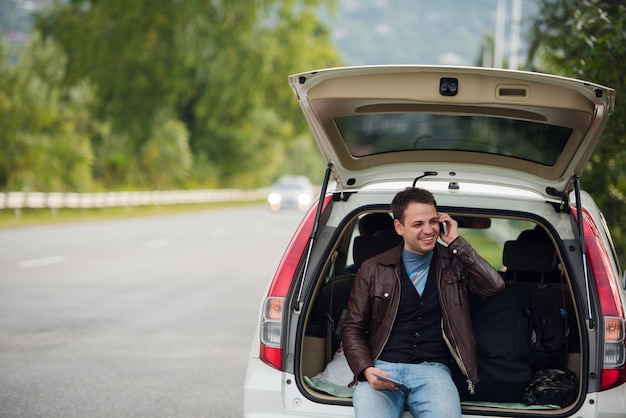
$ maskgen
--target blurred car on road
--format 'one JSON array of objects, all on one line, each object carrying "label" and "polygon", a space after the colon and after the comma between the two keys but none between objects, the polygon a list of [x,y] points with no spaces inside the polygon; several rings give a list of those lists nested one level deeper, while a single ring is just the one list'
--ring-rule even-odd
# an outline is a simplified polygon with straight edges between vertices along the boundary
[{"label": "blurred car on road", "polygon": [[284,175],[277,180],[271,187],[268,197],[269,206],[271,210],[276,211],[286,208],[295,208],[304,211],[310,208],[313,197],[313,188],[311,183],[307,177],[303,175]]}]

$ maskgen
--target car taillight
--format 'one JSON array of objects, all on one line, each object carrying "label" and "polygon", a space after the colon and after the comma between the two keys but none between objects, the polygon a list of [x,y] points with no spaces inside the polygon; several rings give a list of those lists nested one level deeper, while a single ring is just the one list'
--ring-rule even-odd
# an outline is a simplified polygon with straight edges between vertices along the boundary
[{"label": "car taillight", "polygon": [[260,334],[261,346],[260,358],[266,363],[280,369],[282,358],[282,350],[280,349],[282,320],[282,313],[284,301],[284,297],[269,297],[264,301],[263,312],[261,322],[261,330]]},{"label": "car taillight", "polygon": [[[260,351],[259,356],[262,361],[278,370],[282,370],[282,326],[284,302],[297,270],[309,242],[318,205],[313,205],[306,214],[286,250],[274,276],[264,303],[261,320],[260,339]],[[324,199],[322,211],[325,211],[332,197],[329,193]]]},{"label": "car taillight", "polygon": [[601,311],[604,318],[603,368],[602,372],[600,390],[605,390],[619,385],[626,382],[626,369],[625,365],[626,355],[625,333],[626,327],[626,320],[619,293],[619,283],[612,266],[608,252],[604,245],[599,232],[589,213],[583,209],[583,217],[585,240],[588,252],[589,261],[599,298]]}]

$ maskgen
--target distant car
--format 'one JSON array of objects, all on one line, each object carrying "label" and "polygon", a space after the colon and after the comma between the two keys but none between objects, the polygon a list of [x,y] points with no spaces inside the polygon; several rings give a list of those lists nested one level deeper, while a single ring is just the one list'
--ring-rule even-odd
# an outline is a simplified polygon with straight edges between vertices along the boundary
[{"label": "distant car", "polygon": [[[317,201],[303,218],[273,276],[260,310],[243,389],[244,417],[354,417],[351,395],[353,376],[341,349],[341,327],[355,275],[345,265],[359,265],[366,259],[399,243],[394,230],[381,230],[367,237],[360,228],[361,220],[373,213],[390,214],[390,202],[398,191],[415,184],[434,193],[439,208],[457,219],[462,236],[502,274],[508,284],[533,298],[531,307],[523,313],[532,315],[533,327],[527,325],[521,338],[511,330],[500,333],[502,342],[516,341],[518,357],[528,362],[514,382],[503,381],[502,390],[515,384],[515,397],[523,398],[528,387],[535,398],[518,402],[502,399],[499,390],[480,394],[485,385],[497,382],[512,367],[506,362],[486,376],[481,362],[502,359],[492,332],[476,333],[480,380],[473,395],[462,378],[459,387],[464,417],[625,417],[626,397],[626,286],[606,222],[590,195],[581,190],[580,178],[615,104],[615,90],[589,82],[537,73],[482,68],[413,66],[375,66],[319,70],[289,76],[290,84],[309,124],[327,168]],[[547,371],[546,377],[569,373],[568,397],[552,401],[555,387],[541,378],[531,387],[531,374]],[[459,293],[459,302],[473,313],[476,301]],[[473,327],[482,330],[491,317],[475,317]],[[551,338],[555,347],[545,348]],[[375,294],[382,300],[388,293]]]},{"label": "distant car", "polygon": [[307,177],[302,175],[286,175],[281,177],[272,185],[268,199],[269,206],[271,210],[277,211],[284,208],[296,208],[302,211],[309,209],[313,196],[313,189],[312,185]]}]

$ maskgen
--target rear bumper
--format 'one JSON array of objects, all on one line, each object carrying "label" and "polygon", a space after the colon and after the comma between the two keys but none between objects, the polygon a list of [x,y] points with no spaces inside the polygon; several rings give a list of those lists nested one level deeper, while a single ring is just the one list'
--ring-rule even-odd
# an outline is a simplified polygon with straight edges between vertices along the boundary
[{"label": "rear bumper", "polygon": [[[626,417],[626,384],[623,384],[615,388],[596,393],[589,394],[582,409],[577,411],[578,415],[587,417],[588,416],[599,418],[622,418]],[[589,413],[585,412],[587,411],[586,407],[589,407]]]},{"label": "rear bumper", "polygon": [[249,358],[244,384],[244,418],[269,418],[273,417],[282,418],[322,417],[353,418],[354,414],[353,408],[345,406],[339,406],[313,402],[304,397],[299,391],[293,375],[281,372],[267,365],[256,358]]},{"label": "rear bumper", "polygon": [[[244,385],[244,418],[291,418],[314,417],[354,417],[353,407],[332,405],[313,402],[304,397],[299,391],[293,375],[281,372],[267,365],[256,358],[249,358]],[[624,418],[626,414],[626,384],[601,392],[588,394],[580,409],[567,416],[591,418]],[[529,411],[520,412],[519,416],[524,417]],[[482,414],[463,415],[469,417],[476,417]]]},{"label": "rear bumper", "polygon": [[291,415],[286,414],[282,398],[282,372],[274,369],[262,362],[257,358],[251,358],[248,362],[244,384],[243,403],[244,417],[253,418],[287,417]]}]

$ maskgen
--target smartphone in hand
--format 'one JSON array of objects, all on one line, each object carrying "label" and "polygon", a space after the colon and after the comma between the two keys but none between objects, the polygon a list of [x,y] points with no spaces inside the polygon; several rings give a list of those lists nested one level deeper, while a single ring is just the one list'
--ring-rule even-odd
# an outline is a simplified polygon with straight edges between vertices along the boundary
[{"label": "smartphone in hand", "polygon": [[398,389],[402,390],[405,394],[409,394],[409,389],[403,384],[390,378],[386,377],[374,372],[371,373],[377,378],[391,383],[395,385]]},{"label": "smartphone in hand", "polygon": [[447,223],[444,222],[440,222],[440,233],[445,236],[449,235],[448,234],[448,230]]}]

